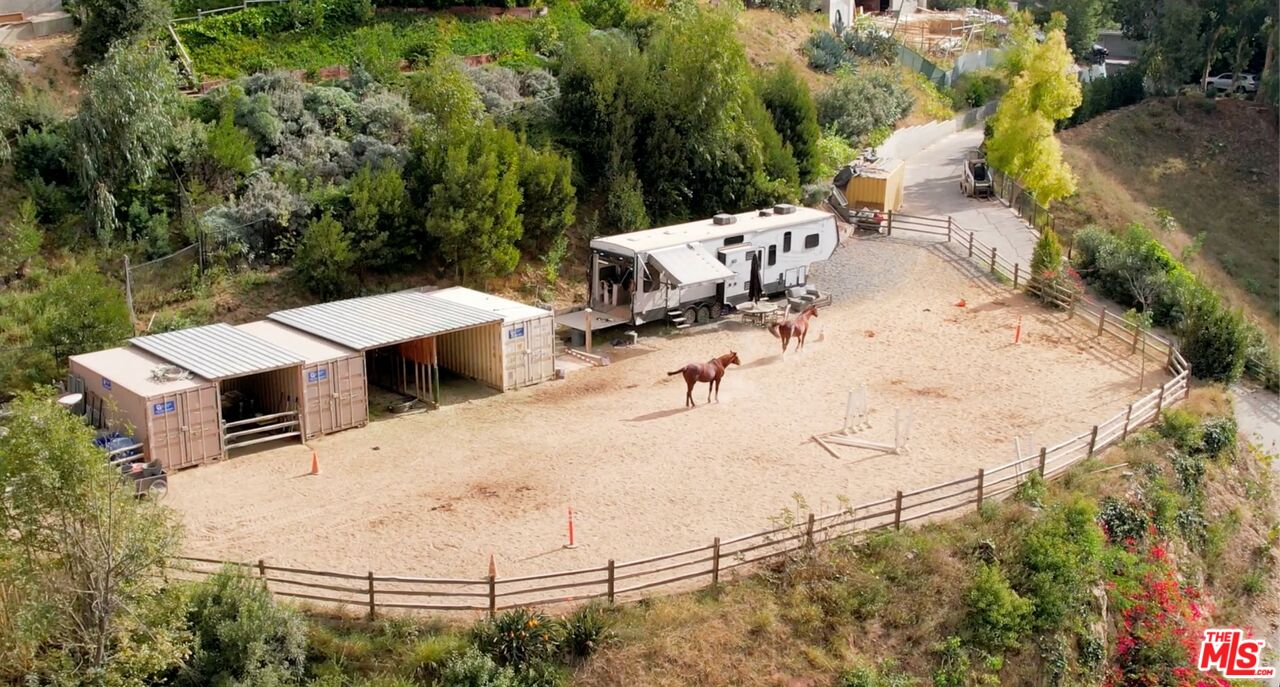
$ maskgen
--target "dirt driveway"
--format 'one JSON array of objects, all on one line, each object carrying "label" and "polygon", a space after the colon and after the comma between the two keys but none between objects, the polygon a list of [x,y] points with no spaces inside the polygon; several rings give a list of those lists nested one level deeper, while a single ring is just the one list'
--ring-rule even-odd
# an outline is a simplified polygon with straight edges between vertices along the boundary
[{"label": "dirt driveway", "polygon": [[[419,415],[386,420],[315,441],[323,474],[307,477],[311,449],[298,445],[248,455],[175,475],[169,501],[186,519],[189,553],[341,571],[481,576],[492,553],[503,576],[596,565],[609,558],[629,560],[764,528],[797,495],[819,512],[836,510],[841,498],[857,503],[945,480],[1013,459],[1015,435],[1039,444],[1053,443],[1121,410],[1137,393],[1136,356],[1099,346],[1090,330],[994,286],[945,250],[873,239],[851,241],[817,275],[842,295],[817,318],[805,351],[781,355],[779,342],[763,330],[731,322],[670,338],[645,338],[606,367],[572,373],[568,379]],[[840,427],[847,391],[862,382],[869,386],[873,425],[868,438],[889,440],[893,407],[912,408],[916,416],[908,456],[849,449],[837,460],[809,440],[811,435]],[[696,390],[697,408],[683,408],[684,383],[666,372],[734,349],[744,362],[727,373],[718,404],[704,404],[706,387]],[[568,506],[576,510],[578,549],[563,550]],[[1023,343],[1013,345],[1014,325],[1023,317]],[[1147,387],[1165,381],[1148,368]],[[882,271],[874,285],[857,279]]]}]

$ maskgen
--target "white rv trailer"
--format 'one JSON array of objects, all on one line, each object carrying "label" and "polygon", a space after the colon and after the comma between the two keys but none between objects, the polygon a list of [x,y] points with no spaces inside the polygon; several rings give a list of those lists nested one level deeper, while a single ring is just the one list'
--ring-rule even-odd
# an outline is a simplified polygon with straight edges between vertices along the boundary
[{"label": "white rv trailer", "polygon": [[718,317],[732,306],[784,292],[789,287],[805,285],[809,266],[829,258],[839,243],[835,219],[829,212],[783,204],[768,209],[738,214],[720,214],[711,219],[593,239],[590,243],[589,306],[597,315],[596,321],[607,326],[624,323],[637,324],[669,318],[679,324],[703,323]]}]

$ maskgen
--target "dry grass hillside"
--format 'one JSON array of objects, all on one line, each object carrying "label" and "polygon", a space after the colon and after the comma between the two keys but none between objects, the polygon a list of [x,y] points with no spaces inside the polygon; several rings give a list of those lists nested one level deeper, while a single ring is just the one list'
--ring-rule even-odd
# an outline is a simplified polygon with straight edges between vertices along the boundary
[{"label": "dry grass hillside", "polygon": [[[1203,247],[1189,265],[1198,273],[1268,324],[1275,335],[1280,307],[1280,159],[1273,113],[1240,100],[1152,99],[1108,114],[1060,134],[1065,157],[1079,177],[1078,194],[1058,205],[1059,227],[1078,228],[1092,223],[1116,229],[1136,220],[1157,232],[1177,255],[1203,231]],[[1160,233],[1155,208],[1169,211],[1179,228]]]}]

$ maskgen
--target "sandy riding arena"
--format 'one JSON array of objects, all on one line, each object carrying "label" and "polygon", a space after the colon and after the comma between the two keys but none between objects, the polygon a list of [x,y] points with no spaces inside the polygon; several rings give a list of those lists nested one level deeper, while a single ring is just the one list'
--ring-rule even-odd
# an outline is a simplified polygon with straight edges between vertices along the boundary
[{"label": "sandy riding arena", "polygon": [[[612,366],[573,372],[567,380],[442,408],[432,413],[389,419],[313,442],[323,473],[309,477],[310,448],[297,445],[239,456],[229,461],[180,473],[172,481],[168,503],[181,512],[188,529],[188,554],[238,560],[258,560],[321,570],[482,577],[492,553],[503,576],[597,565],[607,559],[628,560],[708,543],[712,538],[762,530],[798,493],[819,513],[835,510],[841,497],[857,503],[956,478],[1014,458],[1014,437],[1040,445],[1056,443],[1117,412],[1138,395],[1139,358],[1112,338],[1097,339],[1095,327],[1002,290],[946,249],[880,239],[849,242],[813,276],[818,284],[835,292],[835,302],[811,321],[806,350],[781,355],[779,342],[762,329],[731,322],[666,338],[644,337],[635,348],[611,350]],[[836,459],[809,438],[841,427],[847,391],[865,382],[869,389],[873,425],[864,437],[891,442],[894,406],[915,411],[908,455],[842,447]],[[743,363],[727,369],[718,404],[706,404],[706,384],[694,389],[695,408],[684,408],[684,380],[667,372],[735,350]],[[1146,364],[1145,390],[1167,380],[1161,360]],[[578,549],[566,550],[566,507],[575,508]],[[1012,343],[1019,315],[1023,317],[1021,344]]]}]

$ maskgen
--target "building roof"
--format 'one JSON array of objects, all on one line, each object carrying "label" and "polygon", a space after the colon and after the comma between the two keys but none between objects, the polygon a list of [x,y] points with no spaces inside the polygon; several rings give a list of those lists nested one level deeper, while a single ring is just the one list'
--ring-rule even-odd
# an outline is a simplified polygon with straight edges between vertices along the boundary
[{"label": "building roof", "polygon": [[656,263],[677,285],[690,286],[731,278],[735,274],[699,243],[693,243],[654,251],[648,254],[649,260]]},{"label": "building roof", "polygon": [[423,292],[401,292],[331,302],[276,312],[269,315],[270,319],[351,348],[363,351],[490,323],[501,322],[502,316],[479,308],[435,297]]},{"label": "building roof", "polygon": [[276,345],[224,323],[209,325],[130,339],[132,344],[208,379],[217,380],[273,370],[301,364],[303,358]]},{"label": "building roof", "polygon": [[733,215],[738,219],[732,224],[718,225],[709,219],[593,239],[590,244],[592,248],[629,255],[638,252],[646,252],[696,242],[720,239],[738,235],[748,235],[764,230],[775,229],[832,218],[831,214],[824,211],[798,206],[793,213],[785,214],[774,213],[763,217],[756,211]]},{"label": "building roof", "polygon": [[212,383],[194,374],[186,378],[167,381],[152,380],[152,372],[158,368],[171,367],[169,363],[142,350],[132,347],[120,347],[71,356],[69,361],[92,371],[108,380],[112,386],[126,389],[144,398],[200,387]]},{"label": "building roof", "polygon": [[858,175],[864,177],[886,179],[893,175],[899,168],[903,167],[904,163],[901,159],[890,157],[881,157],[872,162],[863,162],[856,164],[858,171]]},{"label": "building roof", "polygon": [[289,352],[302,358],[306,364],[325,362],[355,355],[357,351],[271,320],[261,320],[239,325],[235,327],[256,337],[270,342]]},{"label": "building roof", "polygon": [[432,297],[439,298],[488,311],[502,316],[504,324],[545,317],[552,314],[551,311],[464,287],[451,287],[444,289],[426,292]]}]

